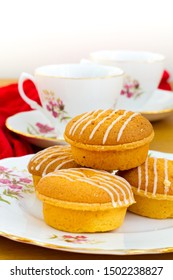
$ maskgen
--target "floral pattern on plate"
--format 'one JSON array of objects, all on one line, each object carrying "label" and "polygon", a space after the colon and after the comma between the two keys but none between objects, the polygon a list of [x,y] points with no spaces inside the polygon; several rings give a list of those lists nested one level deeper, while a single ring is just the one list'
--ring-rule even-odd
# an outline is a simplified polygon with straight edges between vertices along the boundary
[{"label": "floral pattern on plate", "polygon": [[89,236],[83,235],[76,235],[66,234],[58,236],[59,235],[54,234],[49,238],[52,239],[57,239],[62,240],[69,243],[80,244],[86,244],[84,243],[92,244],[101,243],[103,242],[87,237]]},{"label": "floral pattern on plate", "polygon": [[[1,170],[0,180],[1,178],[0,189],[0,194],[3,199],[8,200],[10,204],[0,201],[0,235],[18,241],[54,249],[81,253],[104,254],[123,255],[155,253],[173,252],[173,242],[172,238],[173,232],[173,219],[158,220],[145,218],[131,213],[127,213],[124,224],[118,229],[114,231],[102,233],[87,233],[79,234],[65,232],[57,230],[49,226],[44,222],[43,217],[42,205],[41,201],[37,199],[36,195],[32,186],[30,174],[27,173],[27,166],[29,161],[33,155],[28,155],[23,157],[2,159],[0,162]],[[4,190],[9,189],[9,184],[12,185],[14,178],[18,187],[20,195],[14,198],[3,195]],[[173,159],[173,155],[169,154],[152,151],[152,155],[158,157],[165,157],[169,159]]]},{"label": "floral pattern on plate", "polygon": [[54,138],[55,140],[56,136],[55,129],[47,124],[39,123],[41,122],[37,122],[34,124],[28,123],[27,128],[27,132],[32,135],[49,136],[50,138]]},{"label": "floral pattern on plate", "polygon": [[21,195],[24,193],[33,193],[34,189],[33,188],[32,180],[30,176],[26,170],[24,170],[20,171],[15,168],[11,169],[8,168],[3,166],[0,166],[0,202],[11,204],[10,198],[18,199],[23,196]]}]

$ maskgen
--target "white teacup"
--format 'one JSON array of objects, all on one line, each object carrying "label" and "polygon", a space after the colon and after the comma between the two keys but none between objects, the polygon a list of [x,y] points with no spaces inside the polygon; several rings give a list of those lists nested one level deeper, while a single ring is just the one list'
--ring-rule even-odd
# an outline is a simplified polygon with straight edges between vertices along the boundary
[{"label": "white teacup", "polygon": [[[30,105],[32,109],[35,109],[40,111],[50,120],[56,131],[58,137],[63,135],[64,128],[68,119],[84,112],[99,109],[113,108],[121,91],[123,82],[123,71],[118,68],[109,66],[82,64],[62,64],[58,65],[50,65],[36,68],[34,77],[31,75],[26,73],[22,73],[19,79],[19,92],[24,101]],[[34,82],[38,91],[42,106],[27,97],[23,89],[23,84],[26,79],[29,79]]]},{"label": "white teacup", "polygon": [[100,51],[94,52],[90,54],[90,61],[100,64],[105,65],[109,65],[122,68],[125,72],[123,86],[120,96],[116,105],[117,108],[129,109],[138,111],[149,99],[157,88],[161,79],[164,68],[164,61],[165,57],[160,54],[150,52],[136,51],[108,51]]}]

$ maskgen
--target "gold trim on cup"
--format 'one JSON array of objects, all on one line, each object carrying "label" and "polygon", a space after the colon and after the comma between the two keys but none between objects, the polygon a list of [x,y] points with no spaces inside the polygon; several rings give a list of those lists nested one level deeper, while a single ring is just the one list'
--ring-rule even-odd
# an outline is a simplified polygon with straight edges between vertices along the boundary
[{"label": "gold trim on cup", "polygon": [[[114,58],[104,58],[94,57],[93,55],[97,53],[102,52],[102,51],[94,52],[92,52],[89,56],[91,60],[100,64],[103,63],[103,64],[110,63],[129,63],[131,62],[136,63],[134,62],[141,63],[155,63],[160,62],[164,60],[165,60],[165,56],[161,54],[157,53],[141,51],[132,51],[131,53],[137,53],[155,55],[159,56],[161,58],[155,59],[146,59],[140,60],[142,59],[134,60],[128,60],[130,59],[124,60],[124,59],[122,60]],[[124,52],[124,53],[128,52],[130,53],[130,51],[120,50],[114,51],[109,50],[111,51],[106,51],[112,53]],[[111,66],[111,64],[106,64],[109,65]]]},{"label": "gold trim on cup", "polygon": [[[83,66],[84,64],[58,64],[56,65],[49,65],[40,67],[36,69],[34,75],[37,76],[41,76],[51,78],[67,79],[70,80],[92,80],[105,79],[119,77],[124,75],[124,71],[121,68],[113,66],[101,65],[94,65],[97,67],[102,68],[109,67],[113,70],[115,69],[119,71],[120,73],[109,75],[93,77],[67,77],[56,75],[51,75],[40,73],[39,74],[39,69],[40,69],[53,66],[59,66],[72,65],[70,66],[77,65],[81,65]],[[91,64],[87,64],[87,66],[89,65]],[[92,68],[92,65],[91,66]]]}]

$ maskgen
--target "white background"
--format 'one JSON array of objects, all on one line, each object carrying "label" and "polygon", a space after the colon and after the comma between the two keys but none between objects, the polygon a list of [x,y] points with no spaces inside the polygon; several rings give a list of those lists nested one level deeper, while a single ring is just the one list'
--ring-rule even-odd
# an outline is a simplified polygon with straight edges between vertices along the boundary
[{"label": "white background", "polygon": [[47,64],[74,62],[79,62],[81,58],[87,58],[89,53],[92,51],[104,49],[121,49],[140,50],[155,51],[166,55],[165,68],[173,75],[173,13],[172,0],[0,0],[0,78],[18,77],[22,71],[32,73],[36,67]]},{"label": "white background", "polygon": [[[29,260],[23,260],[21,261],[17,260],[3,261],[3,259],[0,263],[0,275],[1,279],[6,280],[20,280],[18,279],[27,280],[35,280],[39,279],[44,280],[60,280],[64,279],[69,280],[79,280],[83,279],[92,280],[103,279],[112,280],[116,279],[121,280],[131,279],[136,280],[154,280],[152,279],[162,280],[166,279],[168,280],[172,280],[172,260],[157,260],[157,256],[155,260],[126,260],[125,256],[123,260],[96,260],[98,255],[93,255],[93,260],[37,260],[33,261]],[[138,267],[151,267],[164,267],[160,275],[118,275],[114,274],[114,270],[116,270],[116,267],[133,267],[131,268]],[[37,269],[50,269],[51,267],[55,270],[65,272],[64,268],[67,267],[72,274],[75,269],[83,271],[90,269],[94,269],[94,275],[90,274],[82,275],[57,275],[46,275],[43,272],[43,276],[41,275],[31,274],[25,273],[25,268],[28,272],[28,268],[36,270]],[[17,267],[17,275],[11,275],[11,269],[15,269],[16,272],[16,265]],[[104,275],[107,270],[109,275]],[[157,272],[161,271],[157,268]],[[21,273],[19,277],[19,269]],[[134,273],[137,270],[133,270]],[[119,273],[120,269],[117,270]],[[105,266],[107,268],[105,271]],[[24,274],[22,277],[22,273]],[[150,270],[153,271],[153,269]]]}]

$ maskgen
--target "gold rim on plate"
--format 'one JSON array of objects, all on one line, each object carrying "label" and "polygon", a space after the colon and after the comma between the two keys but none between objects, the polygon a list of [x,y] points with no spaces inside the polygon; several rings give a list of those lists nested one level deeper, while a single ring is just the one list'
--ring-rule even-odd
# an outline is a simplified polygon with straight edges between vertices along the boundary
[{"label": "gold rim on plate", "polygon": [[63,246],[37,241],[27,238],[7,233],[0,231],[0,236],[7,238],[11,240],[19,242],[37,246],[52,249],[65,251],[78,253],[97,254],[117,255],[130,255],[149,254],[154,254],[169,253],[173,252],[173,247],[160,248],[150,249],[115,249],[109,250],[94,248],[72,248],[67,246]]},{"label": "gold rim on plate", "polygon": [[161,110],[147,111],[142,111],[139,113],[143,114],[147,114],[145,115],[150,114],[154,114],[152,115],[156,114],[160,114],[169,113],[173,112],[173,108],[170,108]]}]

